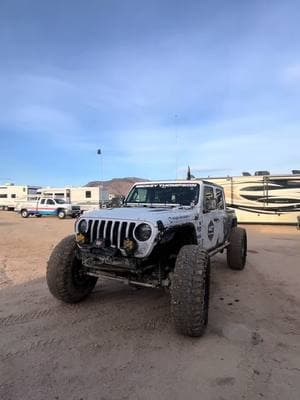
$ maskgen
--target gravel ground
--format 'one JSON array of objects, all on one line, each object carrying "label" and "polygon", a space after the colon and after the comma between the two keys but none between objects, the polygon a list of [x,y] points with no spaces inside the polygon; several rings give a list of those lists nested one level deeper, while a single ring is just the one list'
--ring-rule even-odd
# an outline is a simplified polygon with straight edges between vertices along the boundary
[{"label": "gravel ground", "polygon": [[91,297],[83,303],[73,306],[60,303],[49,294],[45,280],[46,262],[53,246],[62,238],[72,232],[74,221],[51,218],[23,218],[12,213],[0,212],[0,400],[36,399],[75,400],[195,399],[200,400],[283,399],[300,400],[300,232],[293,227],[247,226],[249,250],[245,271],[232,271],[227,268],[224,255],[216,256],[212,263],[212,280],[209,324],[206,335],[199,339],[186,338],[175,334],[170,317],[168,296],[161,290],[143,289],[139,290],[111,282],[98,283]]}]

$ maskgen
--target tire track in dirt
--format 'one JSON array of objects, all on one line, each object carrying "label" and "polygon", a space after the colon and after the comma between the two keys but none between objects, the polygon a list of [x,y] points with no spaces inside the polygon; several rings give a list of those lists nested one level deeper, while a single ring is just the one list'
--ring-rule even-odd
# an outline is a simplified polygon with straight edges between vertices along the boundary
[{"label": "tire track in dirt", "polygon": [[8,276],[6,270],[7,272],[7,258],[4,258],[4,259],[0,261],[0,285],[7,285],[11,284],[12,281],[11,280]]},{"label": "tire track in dirt", "polygon": [[41,349],[50,348],[52,347],[56,349],[64,340],[63,338],[49,338],[51,339],[46,339],[44,340],[40,339],[27,345],[23,348],[14,351],[10,351],[1,355],[0,358],[1,361],[5,361],[8,359],[15,357],[22,357],[26,355],[31,352],[34,352]]},{"label": "tire track in dirt", "polygon": [[40,309],[29,312],[20,313],[16,314],[9,314],[8,316],[0,318],[0,327],[7,327],[30,322],[47,317],[64,317],[64,319],[71,319],[81,314],[94,312],[98,310],[99,311],[100,306],[93,305],[89,307],[86,305],[81,304],[81,305],[74,304],[69,306],[63,305],[60,307],[51,307],[44,309]]},{"label": "tire track in dirt", "polygon": [[[58,318],[62,316],[66,319],[71,320],[76,317],[76,321],[80,322],[92,318],[99,316],[104,316],[114,312],[115,312],[116,308],[119,312],[123,309],[127,309],[128,304],[138,302],[138,296],[126,296],[126,298],[120,299],[108,299],[105,295],[103,300],[99,296],[99,302],[94,301],[89,303],[84,303],[69,305],[62,304],[61,306],[51,307],[44,309],[39,309],[29,312],[14,314],[9,314],[8,316],[0,318],[0,327],[6,327],[32,322],[39,319],[47,317],[56,317]],[[151,308],[153,310],[160,309],[165,306],[159,302],[159,304],[153,304]],[[156,299],[152,300],[156,302]]]},{"label": "tire track in dirt", "polygon": [[[70,342],[75,343],[83,338],[87,339],[88,344],[93,343],[93,339],[98,332],[94,327],[82,324],[83,320],[79,321],[80,326],[76,326],[76,332],[71,331],[71,335],[64,335],[64,337],[54,337],[46,339],[38,339],[26,344],[25,347],[22,347],[13,351],[9,351],[0,355],[0,361],[5,361],[17,357],[22,357],[34,352],[41,350],[56,350],[63,345],[64,349]],[[103,326],[101,323],[101,337],[109,337],[108,333],[119,332],[125,333],[139,330],[139,332],[152,332],[158,330],[160,331],[165,329],[170,323],[170,318],[166,317],[163,315],[159,317],[149,319],[141,322],[138,318],[133,321],[119,322]],[[99,342],[101,338],[99,337]]]},{"label": "tire track in dirt", "polygon": [[0,327],[4,327],[11,326],[19,324],[31,322],[45,317],[64,315],[71,315],[78,314],[79,310],[77,307],[71,308],[73,309],[69,309],[67,314],[65,308],[61,309],[57,308],[49,308],[41,310],[32,311],[27,313],[11,314],[5,317],[0,318]]}]

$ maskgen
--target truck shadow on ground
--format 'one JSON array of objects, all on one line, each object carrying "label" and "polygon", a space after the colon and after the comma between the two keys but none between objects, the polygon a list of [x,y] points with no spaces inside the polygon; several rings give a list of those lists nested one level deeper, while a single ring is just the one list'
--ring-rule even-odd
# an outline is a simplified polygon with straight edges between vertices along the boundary
[{"label": "truck shadow on ground", "polygon": [[[71,327],[76,328],[76,335],[82,329],[99,333],[97,325],[101,326],[101,336],[107,330],[111,332],[115,330],[122,332],[137,330],[155,329],[159,332],[173,332],[173,327],[170,314],[170,295],[163,289],[138,288],[107,280],[98,282],[90,297],[83,302],[71,305],[63,303],[53,298],[49,292],[44,277],[20,285],[10,286],[1,290],[2,305],[0,315],[0,327],[11,327],[24,324],[25,328],[29,328],[31,323],[38,321],[45,327],[49,324],[51,327],[54,322],[60,323],[60,328],[55,336],[59,335],[66,336],[66,332],[73,334]],[[238,283],[243,277],[243,273],[228,270],[224,260],[221,256],[219,260],[213,261],[212,268],[210,312],[208,332],[214,330],[214,323],[217,318],[219,327],[221,321],[230,316],[238,306],[240,299],[238,293]],[[38,336],[40,327],[35,326]]]}]

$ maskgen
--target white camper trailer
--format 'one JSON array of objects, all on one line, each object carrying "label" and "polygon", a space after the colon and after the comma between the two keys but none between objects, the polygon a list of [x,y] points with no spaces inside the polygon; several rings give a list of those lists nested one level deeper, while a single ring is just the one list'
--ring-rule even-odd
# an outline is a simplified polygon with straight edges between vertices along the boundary
[{"label": "white camper trailer", "polygon": [[39,186],[19,185],[10,184],[0,185],[0,210],[9,210],[13,211],[18,203],[24,201],[30,201],[36,199],[37,193]]},{"label": "white camper trailer", "polygon": [[243,173],[243,176],[204,178],[223,187],[225,192],[227,206],[235,210],[239,223],[246,223],[281,224],[297,224],[297,218],[300,214],[300,171],[296,170],[293,174],[285,175],[270,175],[268,171],[257,171],[254,176],[248,173]]},{"label": "white camper trailer", "polygon": [[54,188],[48,187],[46,188],[41,188],[37,191],[37,195],[40,197],[58,198],[63,199],[67,202],[71,202],[70,199],[70,189],[68,188]]},{"label": "white camper trailer", "polygon": [[37,194],[44,197],[57,198],[65,199],[64,200],[69,203],[75,203],[80,206],[82,210],[87,210],[96,209],[108,202],[108,192],[103,190],[99,187],[73,187],[69,187],[61,188],[42,188],[38,190]]}]

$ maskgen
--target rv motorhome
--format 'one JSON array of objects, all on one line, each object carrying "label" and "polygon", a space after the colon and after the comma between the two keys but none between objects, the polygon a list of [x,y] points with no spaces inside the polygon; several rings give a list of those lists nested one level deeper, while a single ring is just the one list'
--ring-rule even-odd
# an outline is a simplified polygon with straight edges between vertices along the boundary
[{"label": "rv motorhome", "polygon": [[237,216],[238,222],[243,223],[283,224],[297,224],[297,218],[300,214],[300,174],[298,170],[293,170],[293,174],[283,175],[272,175],[267,171],[257,171],[254,176],[248,173],[243,173],[243,176],[204,178],[223,187],[225,192],[227,206],[235,210]]},{"label": "rv motorhome", "polygon": [[61,188],[42,188],[37,191],[37,193],[39,196],[64,199],[67,203],[75,203],[80,206],[82,210],[98,209],[100,205],[108,202],[108,192],[103,190],[99,187],[73,187],[69,187]]},{"label": "rv motorhome", "polygon": [[20,201],[28,201],[36,199],[37,193],[39,186],[19,185],[15,185],[11,183],[11,184],[0,185],[0,210],[14,211],[15,208]]}]

